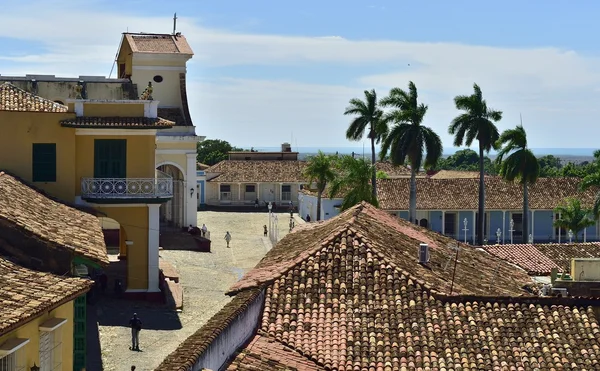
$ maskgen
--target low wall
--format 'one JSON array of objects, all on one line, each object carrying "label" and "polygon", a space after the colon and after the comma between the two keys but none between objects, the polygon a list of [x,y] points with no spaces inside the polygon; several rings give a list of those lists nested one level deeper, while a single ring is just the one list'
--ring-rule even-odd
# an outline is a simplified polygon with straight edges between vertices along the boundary
[{"label": "low wall", "polygon": [[259,324],[260,318],[263,312],[263,308],[265,292],[263,290],[244,311],[235,318],[211,343],[199,358],[192,368],[192,371],[199,371],[206,369],[217,371],[230,359],[235,355],[237,350],[249,341],[254,334]]}]

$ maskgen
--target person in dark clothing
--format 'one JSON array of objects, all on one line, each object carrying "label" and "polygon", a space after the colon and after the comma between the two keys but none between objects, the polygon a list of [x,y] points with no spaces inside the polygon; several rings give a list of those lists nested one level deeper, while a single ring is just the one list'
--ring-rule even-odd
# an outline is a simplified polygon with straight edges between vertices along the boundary
[{"label": "person in dark clothing", "polygon": [[139,333],[142,327],[142,322],[138,317],[136,313],[134,313],[132,318],[131,318],[129,322],[129,326],[131,327],[132,335],[132,345],[131,350],[139,351]]},{"label": "person in dark clothing", "polygon": [[264,237],[267,237],[268,233],[267,225],[264,225]]},{"label": "person in dark clothing", "polygon": [[311,220],[310,216],[308,213],[305,220],[307,221],[305,222],[310,222]]},{"label": "person in dark clothing", "polygon": [[136,370],[136,366],[132,365],[134,366],[131,366],[131,371],[135,371]]}]

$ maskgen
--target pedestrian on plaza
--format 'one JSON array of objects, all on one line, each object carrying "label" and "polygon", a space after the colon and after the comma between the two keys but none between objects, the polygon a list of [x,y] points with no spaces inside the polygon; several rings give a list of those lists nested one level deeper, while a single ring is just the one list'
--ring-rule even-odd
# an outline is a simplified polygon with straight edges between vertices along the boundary
[{"label": "pedestrian on plaza", "polygon": [[311,218],[309,214],[307,214],[306,219],[305,218],[306,222],[310,222],[311,220]]},{"label": "pedestrian on plaza", "polygon": [[259,198],[257,197],[255,201],[254,207],[257,208],[259,207]]},{"label": "pedestrian on plaza", "polygon": [[267,237],[268,233],[267,225],[264,225],[264,237]]},{"label": "pedestrian on plaza", "polygon": [[224,238],[225,239],[227,244],[227,248],[231,247],[229,245],[232,238],[232,237],[228,230]]},{"label": "pedestrian on plaza", "polygon": [[136,366],[134,365],[131,366],[131,371],[135,371],[136,370]]},{"label": "pedestrian on plaza", "polygon": [[201,230],[202,232],[202,237],[206,237],[207,228],[205,224],[203,223]]},{"label": "pedestrian on plaza", "polygon": [[131,318],[129,322],[129,326],[131,327],[132,339],[132,345],[131,350],[140,351],[139,346],[139,333],[142,327],[142,321],[138,318],[137,313],[134,313],[132,318]]}]

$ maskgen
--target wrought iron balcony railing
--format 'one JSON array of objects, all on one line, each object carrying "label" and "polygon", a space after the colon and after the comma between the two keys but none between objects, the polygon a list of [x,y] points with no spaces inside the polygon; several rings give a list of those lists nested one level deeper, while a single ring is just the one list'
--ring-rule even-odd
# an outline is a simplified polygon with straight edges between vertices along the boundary
[{"label": "wrought iron balcony railing", "polygon": [[108,200],[113,199],[133,200],[138,199],[163,199],[167,200],[173,197],[173,179],[166,174],[156,170],[156,178],[82,178],[81,183],[81,195],[83,199],[104,199]]}]

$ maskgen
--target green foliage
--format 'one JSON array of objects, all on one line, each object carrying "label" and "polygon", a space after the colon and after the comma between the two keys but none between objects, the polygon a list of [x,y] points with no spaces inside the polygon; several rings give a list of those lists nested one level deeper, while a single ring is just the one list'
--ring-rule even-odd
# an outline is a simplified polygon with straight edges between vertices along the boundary
[{"label": "green foliage", "polygon": [[379,179],[388,179],[389,177],[389,176],[385,171],[381,170],[376,172],[376,178]]},{"label": "green foliage", "polygon": [[[467,148],[456,152],[452,155],[445,158],[440,159],[434,170],[444,170],[467,171],[479,171],[479,156],[475,150]],[[489,157],[485,156],[484,159],[484,171],[488,174],[493,175],[497,174],[496,166]]]},{"label": "green foliage", "polygon": [[575,198],[567,198],[562,205],[557,206],[554,211],[560,214],[560,218],[554,221],[554,227],[561,228],[572,231],[575,238],[575,242],[578,242],[578,234],[586,228],[595,225],[595,221],[589,216],[592,214],[592,210],[582,207],[579,199]]},{"label": "green foliage", "polygon": [[228,152],[233,151],[242,151],[241,148],[234,147],[228,142],[224,140],[214,139],[210,140],[206,140],[202,141],[197,144],[197,162],[212,166],[213,165],[221,161],[228,159]]},{"label": "green foliage", "polygon": [[336,162],[336,168],[338,172],[338,176],[331,182],[329,197],[333,198],[337,196],[341,193],[344,193],[341,209],[343,211],[363,201],[366,201],[378,207],[377,199],[372,192],[372,186],[370,180],[372,172],[372,166],[369,161],[361,158],[354,158],[351,156],[343,156]]},{"label": "green foliage", "polygon": [[[499,171],[499,175],[508,181],[512,182],[517,180],[522,184],[531,184],[537,181],[540,171],[540,166],[536,157],[527,146],[527,140],[526,133],[523,127],[519,125],[514,129],[508,129],[503,132],[496,144],[496,147],[500,148],[496,161]],[[523,215],[528,215],[525,211]]]}]

